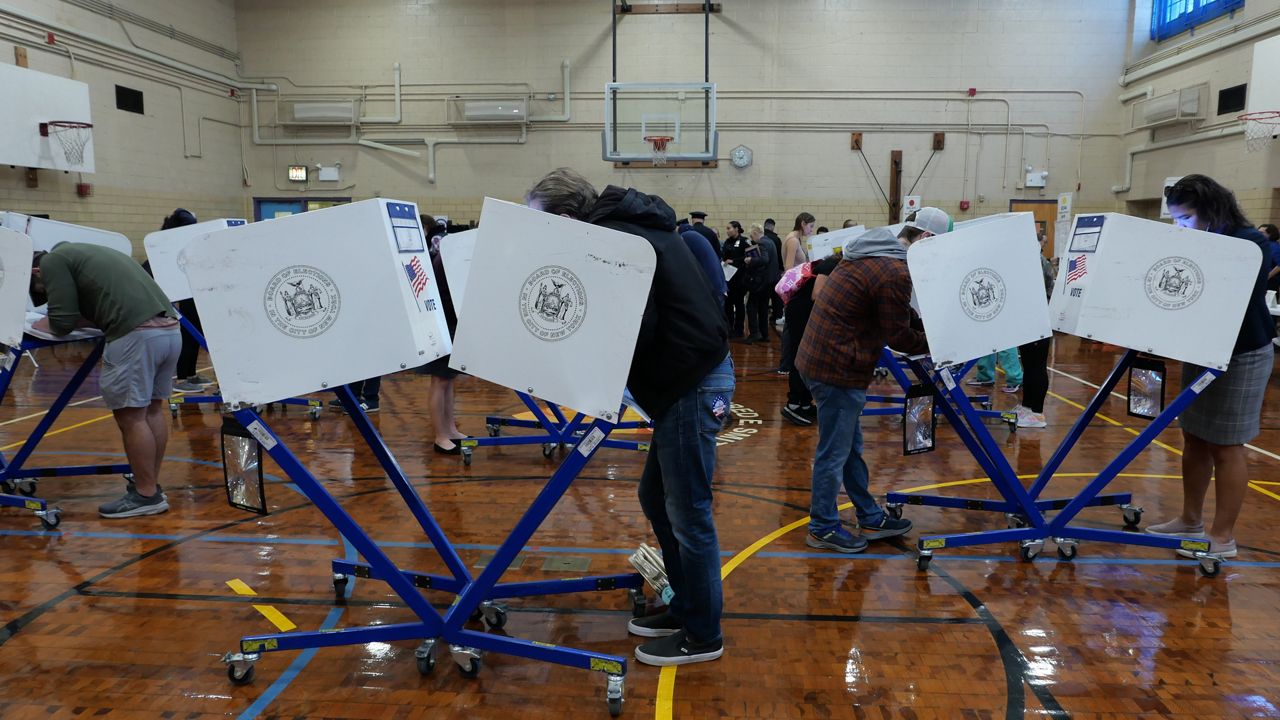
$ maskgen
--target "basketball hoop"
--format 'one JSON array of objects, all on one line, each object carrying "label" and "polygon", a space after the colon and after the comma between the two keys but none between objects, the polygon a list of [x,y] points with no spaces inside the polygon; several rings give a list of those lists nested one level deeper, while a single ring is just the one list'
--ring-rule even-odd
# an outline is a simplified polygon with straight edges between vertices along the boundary
[{"label": "basketball hoop", "polygon": [[1250,153],[1258,152],[1267,148],[1280,136],[1280,111],[1263,111],[1243,114],[1237,117],[1245,126],[1246,150]]},{"label": "basketball hoop", "polygon": [[82,165],[84,158],[84,150],[91,137],[92,123],[69,121],[51,121],[40,124],[39,130],[42,137],[54,136],[61,146],[67,162],[71,165]]},{"label": "basketball hoop", "polygon": [[669,142],[673,140],[673,136],[644,136],[644,141],[650,143],[652,147],[651,154],[652,165],[656,167],[665,165],[667,161],[667,147]]}]

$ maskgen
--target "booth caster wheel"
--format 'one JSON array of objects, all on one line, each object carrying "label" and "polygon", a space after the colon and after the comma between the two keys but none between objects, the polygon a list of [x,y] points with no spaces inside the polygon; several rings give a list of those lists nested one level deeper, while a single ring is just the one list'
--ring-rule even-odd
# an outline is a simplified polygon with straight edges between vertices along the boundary
[{"label": "booth caster wheel", "polygon": [[550,459],[553,455],[557,446],[557,443],[543,443],[542,446],[542,453],[545,459],[546,458]]},{"label": "booth caster wheel", "polygon": [[336,598],[341,601],[345,599],[346,590],[350,582],[350,577],[344,574],[333,573],[333,584]]},{"label": "booth caster wheel", "polygon": [[1143,513],[1143,508],[1129,504],[1119,506],[1123,515],[1124,525],[1126,529],[1137,529],[1141,521]]},{"label": "booth caster wheel", "polygon": [[429,675],[434,669],[436,663],[435,656],[435,642],[434,638],[423,641],[419,647],[414,652],[417,669],[421,675]]},{"label": "booth caster wheel", "polygon": [[920,551],[920,552],[916,560],[917,569],[922,572],[927,571],[932,559],[932,551]]},{"label": "booth caster wheel", "polygon": [[317,420],[321,417],[322,413],[322,409],[318,406],[313,406],[308,411],[308,415],[311,420]]},{"label": "booth caster wheel", "polygon": [[479,610],[481,618],[487,629],[492,630],[501,630],[507,624],[508,616],[508,610],[506,606],[496,603],[487,601],[481,603]]},{"label": "booth caster wheel", "polygon": [[51,531],[55,529],[60,525],[61,519],[60,515],[61,511],[56,508],[50,508],[43,511],[37,511],[37,515],[40,519],[43,528],[47,531]]},{"label": "booth caster wheel", "polygon": [[176,419],[178,417],[179,409],[177,403],[170,403],[169,408],[172,418]]},{"label": "booth caster wheel", "polygon": [[888,378],[889,374],[890,374],[888,369],[883,367],[876,367],[873,371],[874,378],[882,380]]},{"label": "booth caster wheel", "polygon": [[643,590],[639,588],[632,588],[628,590],[628,595],[632,605],[632,617],[637,618],[643,617],[647,614],[648,606],[648,602]]},{"label": "booth caster wheel", "polygon": [[617,675],[609,675],[607,682],[606,700],[608,709],[611,717],[617,717],[621,715],[623,703],[624,685],[624,680],[623,676]]},{"label": "booth caster wheel", "polygon": [[1200,553],[1197,553],[1197,558],[1199,562],[1199,571],[1204,577],[1211,578],[1218,576],[1221,570],[1221,566],[1222,560],[1218,556]]},{"label": "booth caster wheel", "polygon": [[498,437],[501,433],[501,425],[490,423],[486,425],[486,429],[490,437]]},{"label": "booth caster wheel", "polygon": [[1055,538],[1055,543],[1057,546],[1057,553],[1059,558],[1063,560],[1070,561],[1076,557],[1078,550],[1078,545],[1076,541],[1068,538]]},{"label": "booth caster wheel", "polygon": [[463,464],[467,467],[471,466],[473,453],[472,449],[468,447],[463,447],[461,451],[462,460]]},{"label": "booth caster wheel", "polygon": [[1044,540],[1025,540],[1020,543],[1019,553],[1022,561],[1029,562],[1035,559],[1043,549],[1044,544]]},{"label": "booth caster wheel", "polygon": [[480,650],[463,646],[451,645],[450,650],[452,658],[457,665],[460,673],[463,677],[472,678],[477,677],[480,671],[482,662],[481,660],[482,654]]},{"label": "booth caster wheel", "polygon": [[255,663],[258,658],[258,654],[247,654],[236,652],[229,652],[221,658],[227,665],[227,677],[234,685],[239,686],[247,685],[253,681],[255,674]]},{"label": "booth caster wheel", "polygon": [[887,503],[885,506],[885,510],[893,519],[901,519],[903,514],[903,508],[901,503]]}]

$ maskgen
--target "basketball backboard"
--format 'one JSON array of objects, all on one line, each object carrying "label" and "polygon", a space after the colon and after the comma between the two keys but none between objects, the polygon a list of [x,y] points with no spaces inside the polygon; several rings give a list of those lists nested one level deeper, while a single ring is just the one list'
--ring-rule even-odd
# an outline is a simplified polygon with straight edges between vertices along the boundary
[{"label": "basketball backboard", "polygon": [[[34,168],[92,173],[95,168],[91,131],[69,130],[73,134],[87,133],[80,163],[71,162],[60,141],[59,133],[55,131],[42,136],[40,125],[52,121],[69,121],[77,123],[91,123],[89,86],[85,83],[9,64],[0,64],[0,87],[4,96],[0,106],[0,164]],[[72,140],[72,134],[62,136],[61,140]]]},{"label": "basketball backboard", "polygon": [[611,162],[651,162],[654,145],[648,138],[671,138],[666,143],[667,161],[712,161],[716,159],[717,145],[715,83],[607,83],[606,88],[604,129],[602,138],[603,160]]}]

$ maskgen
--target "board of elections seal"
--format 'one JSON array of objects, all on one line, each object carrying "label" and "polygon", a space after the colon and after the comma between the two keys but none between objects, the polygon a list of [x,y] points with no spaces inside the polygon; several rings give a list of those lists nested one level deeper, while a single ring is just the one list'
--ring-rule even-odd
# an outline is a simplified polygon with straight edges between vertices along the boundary
[{"label": "board of elections seal", "polygon": [[524,326],[536,338],[551,342],[562,340],[570,336],[580,328],[585,318],[587,300],[584,286],[577,276],[566,268],[559,266],[543,266],[531,274],[521,287],[518,300],[518,310]]},{"label": "board of elections seal", "polygon": [[960,289],[960,304],[966,315],[978,322],[986,322],[999,315],[1004,306],[1006,297],[1006,287],[1000,275],[990,268],[977,268],[968,273],[963,279]]},{"label": "board of elections seal", "polygon": [[1196,263],[1187,258],[1179,256],[1172,256],[1160,260],[1151,266],[1145,276],[1144,289],[1149,300],[1158,307],[1167,310],[1177,310],[1185,308],[1196,302],[1202,293],[1204,285],[1204,275]]},{"label": "board of elections seal", "polygon": [[295,265],[283,269],[273,275],[267,284],[263,299],[265,312],[272,325],[284,334],[297,338],[310,338],[318,336],[328,330],[337,319],[341,305],[340,293],[332,278],[324,272],[314,267],[305,265]]}]

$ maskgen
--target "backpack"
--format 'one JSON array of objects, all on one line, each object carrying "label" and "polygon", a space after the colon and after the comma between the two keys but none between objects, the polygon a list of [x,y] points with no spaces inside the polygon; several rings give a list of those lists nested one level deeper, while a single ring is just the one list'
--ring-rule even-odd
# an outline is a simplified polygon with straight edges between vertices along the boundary
[{"label": "backpack", "polygon": [[785,271],[775,286],[775,291],[784,303],[788,302],[800,289],[814,277],[811,262],[802,262]]}]

